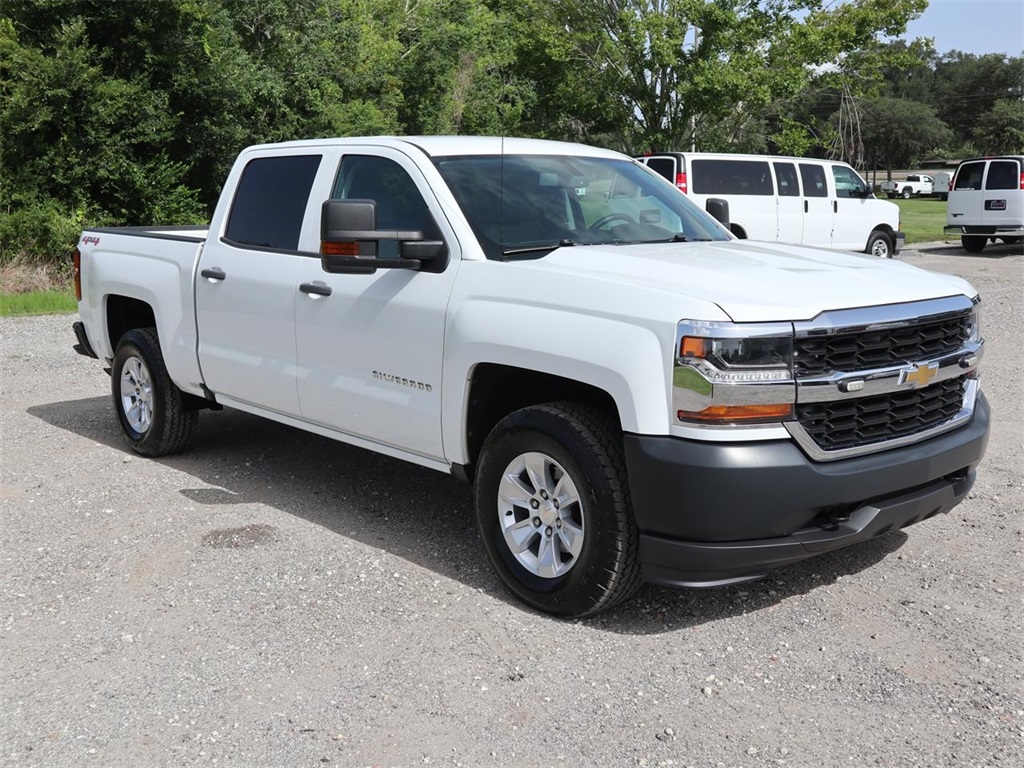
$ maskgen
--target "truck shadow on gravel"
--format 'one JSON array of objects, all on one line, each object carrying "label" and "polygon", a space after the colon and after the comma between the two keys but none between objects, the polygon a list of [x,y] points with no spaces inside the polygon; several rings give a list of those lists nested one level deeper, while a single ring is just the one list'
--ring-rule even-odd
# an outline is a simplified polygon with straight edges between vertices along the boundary
[{"label": "truck shadow on gravel", "polygon": [[[259,503],[311,522],[340,535],[383,550],[526,611],[531,611],[508,593],[489,567],[476,531],[470,488],[445,475],[230,409],[219,412],[202,411],[195,441],[185,454],[154,460],[196,479],[203,486],[179,490],[188,504],[213,506]],[[908,537],[901,531],[778,570],[761,581],[710,590],[677,590],[646,585],[634,598],[618,608],[583,621],[587,624],[614,633],[647,635],[674,631],[774,607],[783,601],[831,584],[841,577],[868,569],[901,547]],[[109,398],[101,397],[31,406],[29,415],[134,458],[117,432]],[[238,532],[240,547],[249,530],[229,529]]]}]

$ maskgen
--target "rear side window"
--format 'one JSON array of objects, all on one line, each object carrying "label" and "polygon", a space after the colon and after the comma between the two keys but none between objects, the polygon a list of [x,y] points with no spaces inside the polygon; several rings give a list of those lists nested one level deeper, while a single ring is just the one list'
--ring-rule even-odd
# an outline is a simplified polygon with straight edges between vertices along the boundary
[{"label": "rear side window", "polygon": [[239,244],[287,250],[297,250],[304,216],[313,182],[321,161],[321,155],[256,158],[247,164],[241,176],[229,216],[225,238]]},{"label": "rear side window", "polygon": [[979,162],[965,163],[957,170],[954,190],[981,190],[985,164],[984,160]]},{"label": "rear side window", "polygon": [[676,162],[672,158],[664,157],[652,157],[647,160],[648,167],[671,182],[675,183],[676,179]]},{"label": "rear side window", "polygon": [[774,167],[780,196],[799,196],[800,192],[797,173],[795,167],[792,163],[780,162],[775,162]]},{"label": "rear side window", "polygon": [[694,193],[701,194],[762,195],[774,195],[774,189],[769,165],[766,161],[695,159],[691,163],[691,188]]},{"label": "rear side window", "polygon": [[1018,189],[1020,182],[1020,169],[1018,163],[1013,160],[994,160],[990,162],[988,174],[985,184],[986,190],[1005,190]]}]

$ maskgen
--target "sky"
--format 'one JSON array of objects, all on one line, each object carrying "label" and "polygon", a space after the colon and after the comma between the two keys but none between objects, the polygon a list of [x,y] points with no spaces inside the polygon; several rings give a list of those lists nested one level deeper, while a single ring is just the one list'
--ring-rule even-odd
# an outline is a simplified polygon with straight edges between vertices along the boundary
[{"label": "sky", "polygon": [[1024,51],[1024,0],[930,0],[928,8],[921,17],[908,25],[905,39],[909,41],[919,37],[932,37],[938,54],[944,54],[954,49],[979,55],[993,53],[1021,56]]}]

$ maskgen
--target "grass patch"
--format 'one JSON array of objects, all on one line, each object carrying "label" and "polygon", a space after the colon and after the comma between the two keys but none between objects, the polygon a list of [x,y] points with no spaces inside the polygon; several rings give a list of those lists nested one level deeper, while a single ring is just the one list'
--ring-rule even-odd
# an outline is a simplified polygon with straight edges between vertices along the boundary
[{"label": "grass patch", "polygon": [[20,293],[0,293],[0,317],[71,313],[77,311],[77,302],[72,292],[60,290],[42,290]]},{"label": "grass patch", "polygon": [[897,197],[894,201],[901,209],[901,227],[906,236],[906,244],[939,241],[943,240],[943,228],[946,222],[946,215],[947,203],[938,198],[913,198],[905,200]]}]

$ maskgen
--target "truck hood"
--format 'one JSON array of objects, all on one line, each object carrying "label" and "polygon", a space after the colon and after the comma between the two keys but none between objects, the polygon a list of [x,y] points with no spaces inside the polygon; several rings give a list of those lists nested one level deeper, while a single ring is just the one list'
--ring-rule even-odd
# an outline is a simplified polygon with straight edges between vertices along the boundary
[{"label": "truck hood", "polygon": [[584,275],[617,286],[628,284],[661,292],[669,292],[715,303],[736,322],[800,321],[812,319],[825,311],[900,303],[958,295],[974,296],[977,292],[963,279],[928,271],[897,261],[830,250],[778,244],[735,240],[718,242],[560,247],[541,259],[520,262],[516,265],[540,271]]}]

